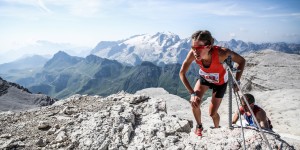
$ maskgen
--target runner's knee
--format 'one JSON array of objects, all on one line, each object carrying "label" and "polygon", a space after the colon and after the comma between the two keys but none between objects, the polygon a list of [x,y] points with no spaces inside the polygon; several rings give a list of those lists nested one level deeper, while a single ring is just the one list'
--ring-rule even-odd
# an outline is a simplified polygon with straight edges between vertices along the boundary
[{"label": "runner's knee", "polygon": [[199,105],[195,106],[192,104],[191,105],[192,109],[200,109],[200,106]]},{"label": "runner's knee", "polygon": [[210,114],[209,115],[213,118],[218,116],[218,113],[216,112],[210,112]]},{"label": "runner's knee", "polygon": [[192,101],[191,103],[192,109],[199,109],[200,107],[200,100],[197,100],[196,104],[197,103],[196,107],[195,105],[193,105]]}]

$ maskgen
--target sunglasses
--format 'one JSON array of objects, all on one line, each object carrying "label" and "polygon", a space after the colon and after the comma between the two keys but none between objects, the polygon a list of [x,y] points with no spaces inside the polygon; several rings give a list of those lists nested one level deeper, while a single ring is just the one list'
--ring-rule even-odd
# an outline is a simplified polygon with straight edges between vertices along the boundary
[{"label": "sunglasses", "polygon": [[209,46],[211,45],[204,45],[202,46],[192,46],[191,48],[195,51],[200,51],[208,47]]},{"label": "sunglasses", "polygon": [[[246,103],[245,105],[241,105],[244,107],[247,107]],[[248,105],[250,105],[250,106],[254,103],[252,103]]]}]

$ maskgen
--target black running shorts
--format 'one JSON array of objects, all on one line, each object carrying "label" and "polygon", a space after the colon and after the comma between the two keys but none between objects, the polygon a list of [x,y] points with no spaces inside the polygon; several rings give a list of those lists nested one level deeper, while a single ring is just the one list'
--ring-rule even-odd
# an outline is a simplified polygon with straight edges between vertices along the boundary
[{"label": "black running shorts", "polygon": [[212,83],[209,82],[202,77],[200,75],[200,79],[199,77],[201,85],[203,85],[207,86],[214,91],[212,92],[215,93],[216,91],[216,96],[214,97],[219,98],[223,98],[224,95],[226,91],[227,86],[227,82],[221,85],[216,85]]}]

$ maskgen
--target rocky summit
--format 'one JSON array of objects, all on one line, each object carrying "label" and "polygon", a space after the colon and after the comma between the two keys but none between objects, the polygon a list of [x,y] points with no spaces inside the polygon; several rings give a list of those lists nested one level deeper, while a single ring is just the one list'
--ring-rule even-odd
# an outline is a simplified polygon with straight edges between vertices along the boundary
[{"label": "rocky summit", "polygon": [[18,84],[10,82],[3,80],[0,76],[0,112],[3,111],[19,111],[37,107],[45,106],[53,104],[57,99],[54,99],[46,95],[42,94],[35,94],[31,93],[28,89],[23,87]]},{"label": "rocky summit", "polygon": [[[4,112],[0,114],[0,149],[76,149],[80,150],[89,149],[97,149],[102,150],[111,149],[129,149],[133,150],[154,149],[167,149],[171,150],[188,149],[243,149],[243,141],[241,137],[241,128],[236,127],[232,129],[225,127],[214,129],[208,128],[204,129],[203,137],[196,137],[191,129],[193,122],[189,120],[182,119],[167,113],[167,102],[163,99],[150,97],[142,95],[121,92],[107,97],[80,95],[74,95],[64,100],[58,101],[52,105],[33,109],[21,112]],[[257,130],[251,129],[245,129],[245,143],[247,149],[266,149],[268,148],[261,135]],[[295,149],[283,140],[275,133],[265,131],[265,134],[273,150],[274,149]]]}]

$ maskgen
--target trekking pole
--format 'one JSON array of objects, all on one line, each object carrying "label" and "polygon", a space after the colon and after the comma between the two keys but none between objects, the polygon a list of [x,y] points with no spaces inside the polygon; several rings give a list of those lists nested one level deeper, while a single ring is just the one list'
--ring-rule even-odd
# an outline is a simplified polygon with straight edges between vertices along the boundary
[{"label": "trekking pole", "polygon": [[[232,78],[234,82],[240,91],[244,100],[244,101],[249,109],[251,113],[251,114],[253,117],[255,122],[259,129],[261,135],[265,141],[268,146],[270,150],[272,150],[272,149],[265,135],[262,131],[261,127],[256,118],[251,108],[250,107],[249,103],[247,101],[245,96],[241,90],[241,88],[236,79],[234,78]],[[230,73],[233,77],[233,73],[230,67],[228,65],[227,68],[228,68],[227,71],[228,69]]]},{"label": "trekking pole", "polygon": [[[240,95],[239,96],[238,92],[236,92],[237,95],[241,104],[242,104],[242,101]],[[243,107],[243,106],[242,105],[242,107]]]},{"label": "trekking pole", "polygon": [[[245,138],[244,134],[244,130],[242,122],[241,114],[239,110],[239,106],[236,93],[238,92],[234,92],[236,100],[238,110],[238,114],[240,119],[239,118],[240,122],[242,131],[242,136],[244,148],[244,150],[246,150]],[[240,96],[239,99],[240,101]]]},{"label": "trekking pole", "polygon": [[[228,82],[229,92],[228,107],[228,111],[229,115],[228,119],[229,125],[228,124],[229,128],[230,128],[234,127],[232,125],[232,84],[233,82],[232,77],[233,79],[232,75],[233,76],[232,74],[228,74]],[[228,67],[227,70],[230,68],[233,68],[231,58],[231,56],[230,56],[226,59],[226,63]]]}]

